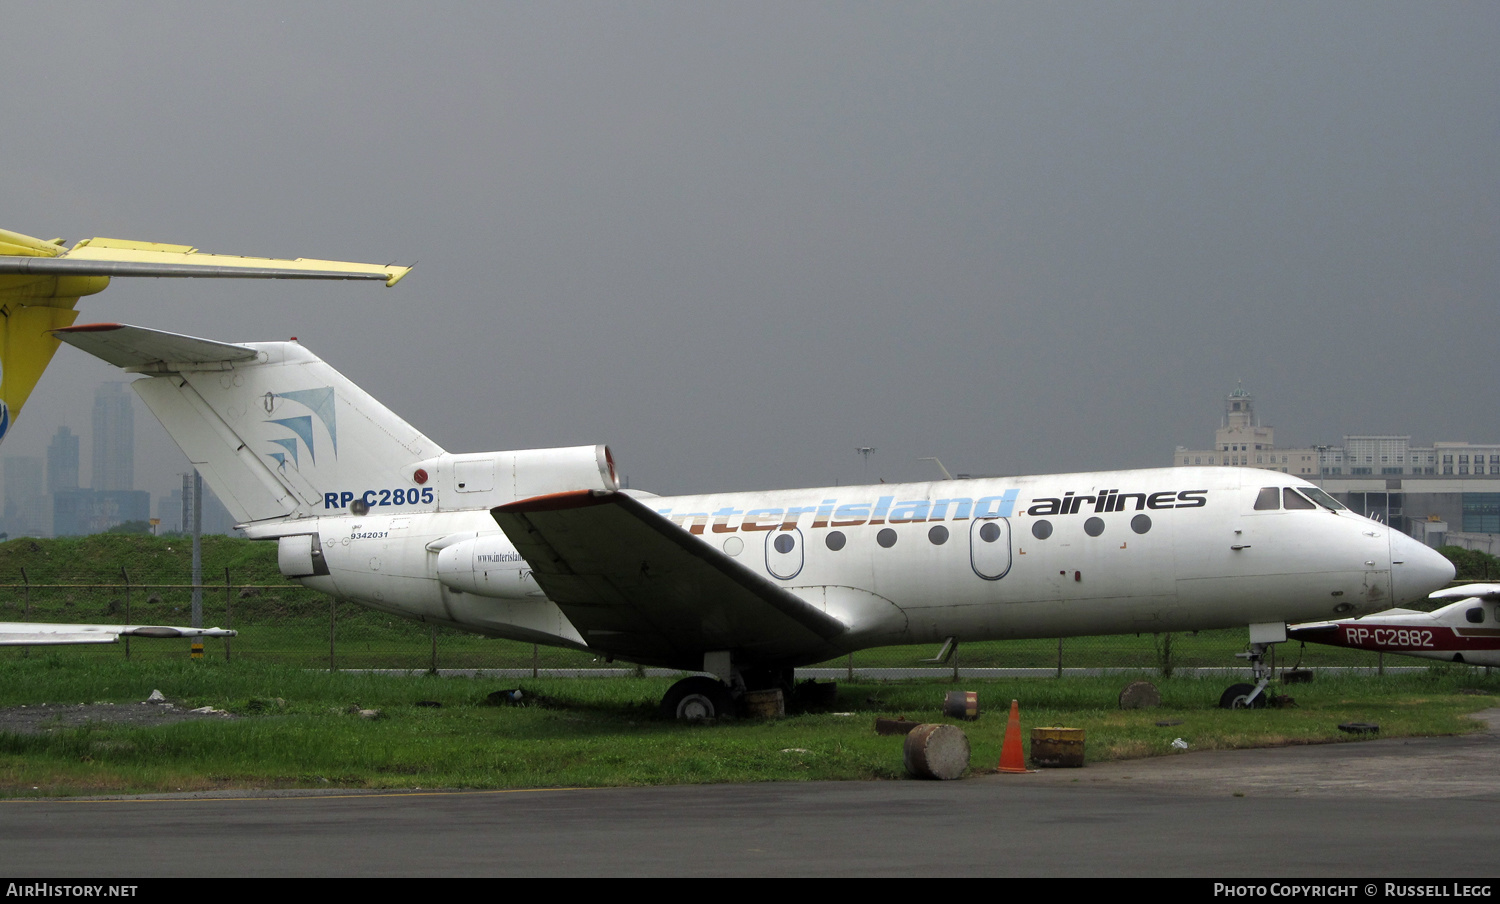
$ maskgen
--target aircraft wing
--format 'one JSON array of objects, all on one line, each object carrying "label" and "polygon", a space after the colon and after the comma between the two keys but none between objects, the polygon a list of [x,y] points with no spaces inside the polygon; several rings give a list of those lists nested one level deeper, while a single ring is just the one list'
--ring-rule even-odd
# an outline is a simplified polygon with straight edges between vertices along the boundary
[{"label": "aircraft wing", "polygon": [[660,663],[690,670],[702,669],[705,652],[754,650],[759,661],[802,655],[828,647],[828,642],[846,630],[846,626],[817,607],[711,547],[626,494],[606,491],[576,491],[526,499],[492,509],[493,517],[530,566],[538,584],[593,648],[635,661]]},{"label": "aircraft wing", "polygon": [[1447,588],[1430,594],[1428,598],[1440,600],[1460,600],[1472,598],[1478,598],[1493,601],[1500,600],[1500,584],[1492,583],[1474,583]]},{"label": "aircraft wing", "polygon": [[236,631],[217,628],[199,629],[184,627],[145,625],[104,625],[31,623],[0,623],[0,645],[60,645],[116,642],[120,636],[161,638],[228,637],[238,636]]}]

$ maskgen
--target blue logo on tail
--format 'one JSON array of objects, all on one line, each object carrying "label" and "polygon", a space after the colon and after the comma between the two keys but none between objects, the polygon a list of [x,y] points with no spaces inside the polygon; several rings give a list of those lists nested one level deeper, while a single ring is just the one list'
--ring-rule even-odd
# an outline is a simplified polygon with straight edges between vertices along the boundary
[{"label": "blue logo on tail", "polygon": [[278,469],[284,471],[288,463],[300,471],[299,439],[305,448],[311,462],[316,465],[317,452],[313,424],[314,417],[323,424],[330,438],[333,457],[337,458],[337,429],[334,391],[332,387],[280,393],[265,393],[264,402],[267,413],[274,413],[279,399],[294,402],[311,411],[311,414],[267,419],[266,423],[279,425],[292,433],[292,437],[272,439],[272,443],[281,447],[286,451],[263,453],[277,463]]}]

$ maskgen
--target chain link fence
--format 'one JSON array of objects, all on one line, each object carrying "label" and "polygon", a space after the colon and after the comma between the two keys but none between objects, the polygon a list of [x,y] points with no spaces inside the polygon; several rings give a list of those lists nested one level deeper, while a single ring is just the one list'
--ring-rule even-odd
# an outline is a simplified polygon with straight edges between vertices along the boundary
[{"label": "chain link fence", "polygon": [[[205,655],[232,660],[253,660],[329,669],[576,671],[634,668],[588,652],[492,638],[412,621],[332,598],[296,584],[236,584],[228,574],[222,583],[200,585],[203,626],[237,629],[238,637],[204,640]],[[1244,668],[1234,654],[1246,649],[1248,637],[1244,628],[1186,633],[1125,635],[957,643],[940,662],[938,645],[887,647],[865,650],[814,666],[822,676],[910,677],[970,674],[989,669],[1020,670],[1039,675],[1104,670],[1135,670],[1165,675]],[[0,584],[0,621],[190,625],[194,585],[133,585],[124,581],[117,584]],[[1421,660],[1326,646],[1286,643],[1275,648],[1276,667],[1354,667],[1374,670],[1428,665]],[[120,643],[77,646],[0,647],[0,658],[44,655],[172,658],[189,656],[191,641],[121,637]]]}]

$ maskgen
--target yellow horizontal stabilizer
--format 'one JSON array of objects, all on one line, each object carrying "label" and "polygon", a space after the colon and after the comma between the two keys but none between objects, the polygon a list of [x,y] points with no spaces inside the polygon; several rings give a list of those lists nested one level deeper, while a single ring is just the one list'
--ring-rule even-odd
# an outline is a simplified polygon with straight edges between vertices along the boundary
[{"label": "yellow horizontal stabilizer", "polygon": [[78,314],[73,309],[80,297],[101,292],[113,277],[226,278],[378,280],[392,287],[410,272],[410,267],[312,259],[287,260],[201,253],[193,246],[107,238],[86,239],[67,249],[60,238],[47,241],[0,228],[0,438],[4,437],[59,345],[51,331],[71,325]]},{"label": "yellow horizontal stabilizer", "polygon": [[12,255],[42,257],[54,257],[62,253],[61,239],[50,242],[0,228],[0,255]]},{"label": "yellow horizontal stabilizer", "polygon": [[46,273],[50,275],[65,275],[245,278],[378,279],[392,287],[410,271],[410,267],[314,259],[286,260],[200,252],[192,246],[103,238],[85,239],[59,255],[41,261],[34,254],[29,261],[7,262],[0,258],[0,272]]}]

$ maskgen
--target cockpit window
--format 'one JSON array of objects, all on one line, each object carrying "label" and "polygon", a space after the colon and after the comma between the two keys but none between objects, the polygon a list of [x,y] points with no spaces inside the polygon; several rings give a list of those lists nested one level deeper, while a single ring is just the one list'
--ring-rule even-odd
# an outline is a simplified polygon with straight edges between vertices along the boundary
[{"label": "cockpit window", "polygon": [[1346,507],[1326,492],[1316,487],[1303,487],[1299,490],[1304,494],[1312,499],[1319,504],[1333,511],[1344,510]]},{"label": "cockpit window", "polygon": [[1292,488],[1287,487],[1283,489],[1283,495],[1284,507],[1289,510],[1304,510],[1317,508],[1313,502],[1302,496]]},{"label": "cockpit window", "polygon": [[1280,487],[1265,487],[1260,490],[1253,509],[1260,511],[1275,510],[1280,509]]}]

